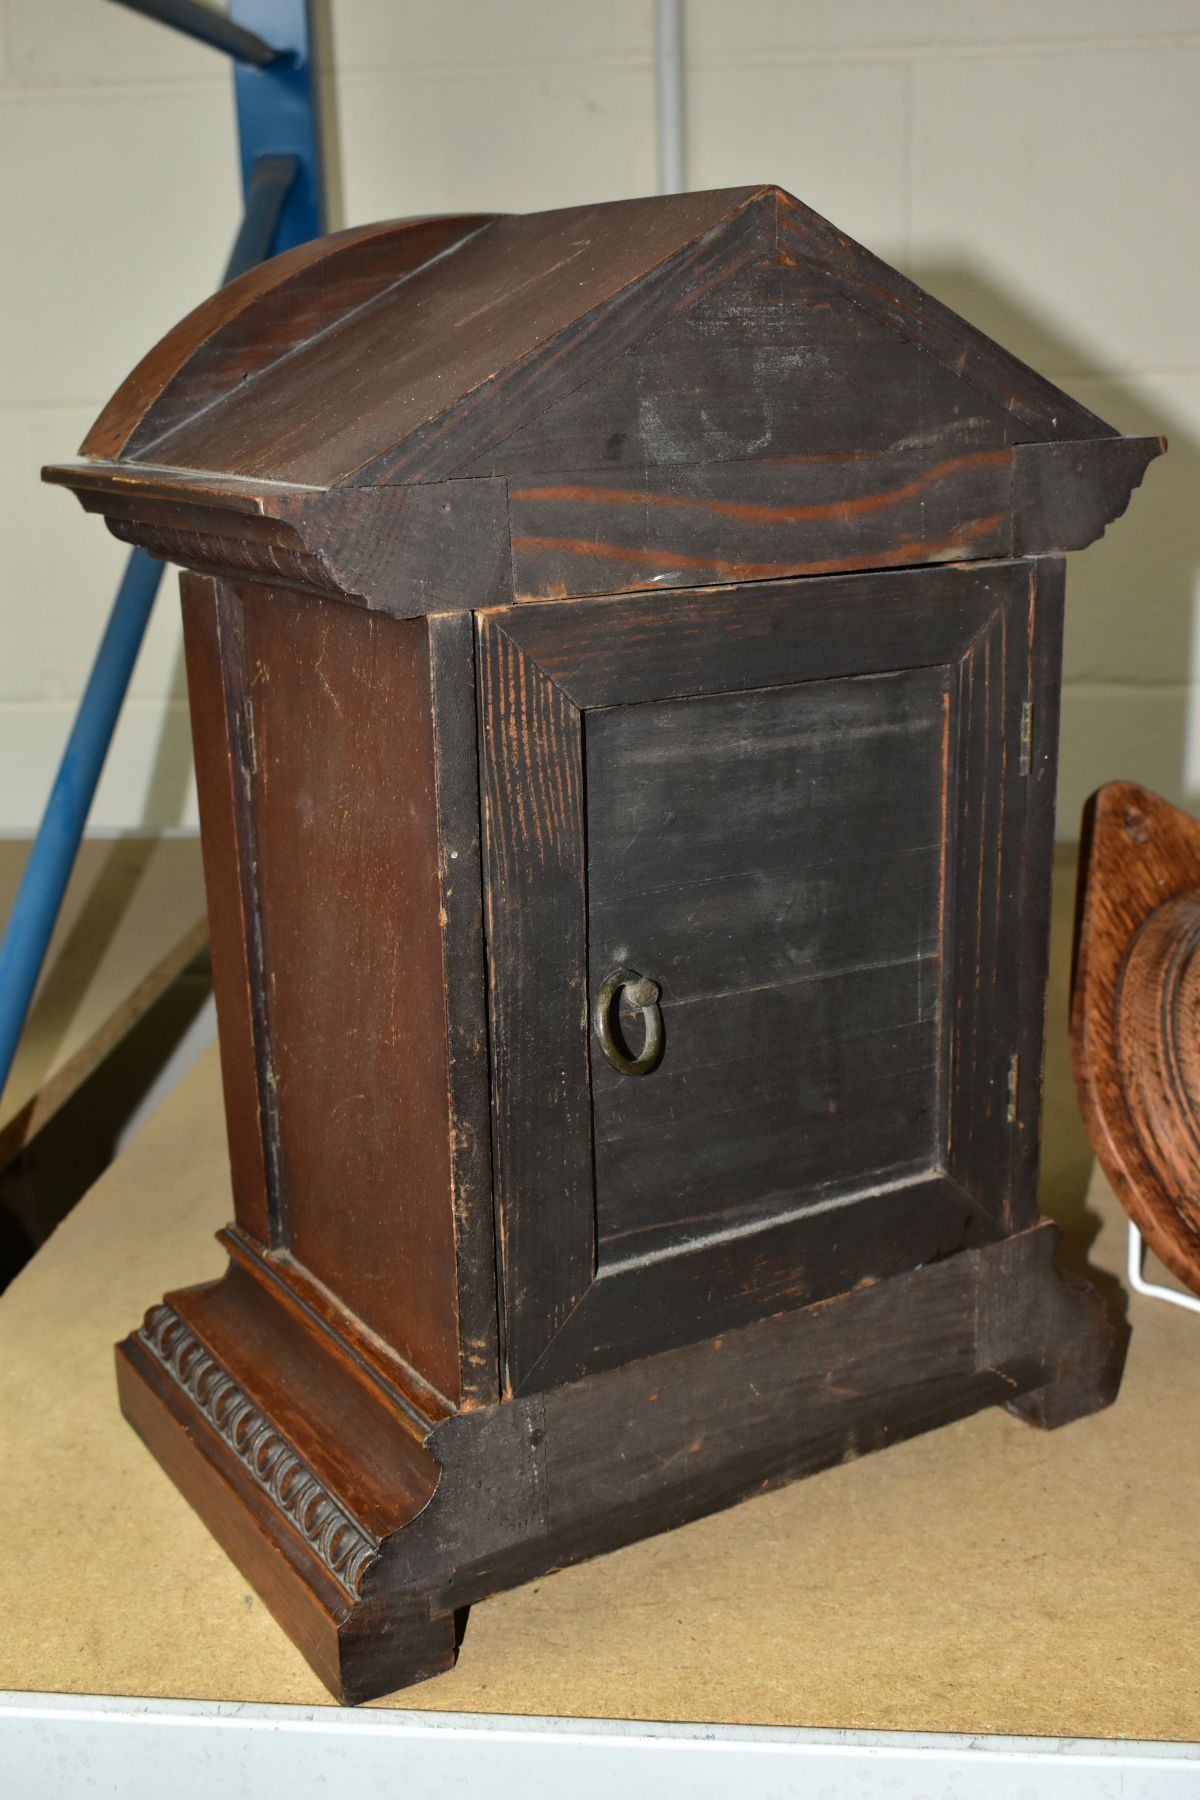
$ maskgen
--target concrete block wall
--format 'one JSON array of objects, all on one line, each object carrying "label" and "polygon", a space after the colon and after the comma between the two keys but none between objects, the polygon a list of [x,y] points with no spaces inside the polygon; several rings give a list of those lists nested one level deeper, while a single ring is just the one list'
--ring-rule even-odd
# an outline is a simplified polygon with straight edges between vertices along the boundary
[{"label": "concrete block wall", "polygon": [[[1200,546],[1200,338],[1193,295],[1200,284],[1200,0],[701,0],[687,0],[689,186],[776,180],[826,214],[1125,430],[1167,432],[1172,453],[1153,468],[1129,516],[1071,564],[1059,832],[1074,837],[1082,798],[1102,780],[1127,774],[1200,807],[1200,633],[1196,619]],[[224,59],[101,0],[0,0],[0,238],[6,249],[0,341],[0,491],[5,497],[5,576],[0,598],[0,831],[34,826],[122,563],[122,550],[64,494],[38,488],[38,465],[71,454],[101,403],[147,347],[211,286],[230,242],[239,206],[230,79]],[[335,223],[460,208],[534,209],[654,189],[653,0],[333,0],[323,8],[321,58],[332,140]],[[168,577],[93,817],[107,827],[173,826],[194,820],[174,581]]]}]

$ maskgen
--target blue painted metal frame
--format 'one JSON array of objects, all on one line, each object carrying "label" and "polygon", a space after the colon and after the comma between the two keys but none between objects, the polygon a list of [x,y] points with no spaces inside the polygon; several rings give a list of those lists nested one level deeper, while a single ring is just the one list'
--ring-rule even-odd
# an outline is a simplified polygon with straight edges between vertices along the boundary
[{"label": "blue painted metal frame", "polygon": [[[311,29],[311,0],[233,0],[229,16],[243,32],[223,35],[199,31],[180,15],[203,9],[124,0],[136,9],[199,36],[235,57],[245,56],[247,43],[262,39],[276,51],[269,61],[235,63],[235,95],[246,211],[223,278],[227,282],[265,258],[316,236],[324,230],[323,171]],[[127,563],[0,945],[0,1091],[7,1079],[162,575],[162,562],[137,548]]]},{"label": "blue painted metal frame", "polygon": [[268,254],[276,254],[321,234],[325,229],[323,175],[310,0],[232,0],[230,15],[238,24],[265,38],[284,54],[261,68],[239,62],[233,70],[243,182],[248,194],[256,164],[265,155],[285,155],[297,157],[297,172]]}]

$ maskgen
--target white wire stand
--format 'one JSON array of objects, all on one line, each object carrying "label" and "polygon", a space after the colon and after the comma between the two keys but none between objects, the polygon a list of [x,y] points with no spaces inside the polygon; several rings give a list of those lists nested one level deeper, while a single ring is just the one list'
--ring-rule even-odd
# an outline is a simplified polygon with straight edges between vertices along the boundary
[{"label": "white wire stand", "polygon": [[1127,1275],[1131,1287],[1140,1294],[1167,1302],[1193,1312],[1200,1313],[1200,1298],[1173,1290],[1146,1280],[1141,1272],[1145,1248],[1144,1241],[1131,1218],[1128,1223],[1128,1244]]}]

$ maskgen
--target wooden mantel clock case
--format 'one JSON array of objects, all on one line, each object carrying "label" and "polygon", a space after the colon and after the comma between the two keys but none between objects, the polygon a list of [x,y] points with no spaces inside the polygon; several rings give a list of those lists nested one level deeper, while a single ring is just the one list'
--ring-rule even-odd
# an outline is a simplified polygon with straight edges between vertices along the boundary
[{"label": "wooden mantel clock case", "polygon": [[441,218],[348,231],[275,258],[209,299],[165,338],[116,393],[72,464],[49,470],[121,537],[180,563],[235,1213],[222,1280],[172,1293],[118,1349],[122,1402],[131,1421],[335,1693],[361,1700],[451,1666],[464,1607],[487,1593],[995,1402],[1052,1427],[1113,1398],[1120,1350],[1095,1294],[1061,1280],[1035,1198],[1063,561],[1121,512],[1161,441],[1123,437],[791,198],[772,188],[650,199],[528,216]]}]

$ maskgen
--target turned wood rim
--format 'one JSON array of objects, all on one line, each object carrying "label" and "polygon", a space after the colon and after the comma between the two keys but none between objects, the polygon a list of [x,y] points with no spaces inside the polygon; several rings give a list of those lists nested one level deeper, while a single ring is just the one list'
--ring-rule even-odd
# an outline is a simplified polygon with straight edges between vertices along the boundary
[{"label": "turned wood rim", "polygon": [[1159,1177],[1166,1202],[1200,1249],[1200,962],[1200,895],[1189,895],[1166,903],[1147,918],[1130,942],[1118,978],[1114,1024],[1114,1046],[1132,1116],[1147,1155]]},{"label": "turned wood rim", "polygon": [[1094,1151],[1118,1198],[1148,1246],[1185,1286],[1200,1295],[1200,822],[1132,782],[1113,782],[1100,789],[1085,809],[1072,988],[1072,1053],[1080,1107]]}]

